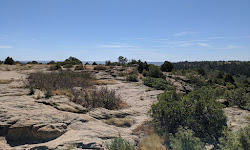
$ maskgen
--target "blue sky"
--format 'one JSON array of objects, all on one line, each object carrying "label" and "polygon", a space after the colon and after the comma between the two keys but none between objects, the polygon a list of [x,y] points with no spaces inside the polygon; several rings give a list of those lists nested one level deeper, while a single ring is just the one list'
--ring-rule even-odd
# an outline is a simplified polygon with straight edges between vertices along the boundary
[{"label": "blue sky", "polygon": [[64,60],[70,56],[76,57],[82,60],[97,60],[102,61],[109,60],[116,61],[119,55],[131,58],[157,62],[168,60],[174,62],[180,61],[219,60],[250,60],[250,0],[141,0],[21,0],[0,0],[0,60],[4,60],[7,56],[11,56],[16,60]]}]

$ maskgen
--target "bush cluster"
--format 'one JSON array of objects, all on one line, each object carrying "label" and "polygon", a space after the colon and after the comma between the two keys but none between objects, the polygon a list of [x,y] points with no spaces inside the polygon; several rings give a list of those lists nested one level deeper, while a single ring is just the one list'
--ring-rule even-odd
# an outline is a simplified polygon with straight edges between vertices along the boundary
[{"label": "bush cluster", "polygon": [[195,136],[196,136],[207,142],[212,142],[217,140],[221,135],[223,129],[226,124],[226,117],[221,109],[224,107],[209,96],[211,95],[207,94],[199,93],[199,91],[195,91],[191,92],[186,96],[182,98],[173,91],[166,91],[157,98],[159,99],[158,103],[152,105],[150,113],[154,123],[156,130],[160,133],[164,133],[166,134],[171,133],[175,134],[177,132],[177,128],[181,125],[182,126],[187,127],[195,132]]},{"label": "bush cluster", "polygon": [[89,73],[85,72],[76,72],[66,71],[62,71],[60,72],[52,72],[48,73],[44,72],[31,73],[27,79],[27,81],[26,85],[29,87],[35,88],[43,90],[50,91],[60,89],[67,89],[72,91],[75,88],[73,87],[77,87],[86,88],[92,85],[91,80],[93,80],[93,79]]},{"label": "bush cluster", "polygon": [[248,125],[248,126],[239,130],[237,131],[239,132],[233,133],[234,132],[227,130],[229,129],[224,130],[223,134],[225,135],[219,139],[220,143],[219,146],[221,150],[249,150],[250,148],[250,125]]},{"label": "bush cluster", "polygon": [[126,78],[127,81],[136,82],[138,82],[138,76],[135,74],[130,74],[132,75],[128,75]]},{"label": "bush cluster", "polygon": [[85,90],[83,91],[77,91],[79,92],[73,95],[77,95],[73,101],[78,104],[80,104],[87,107],[96,108],[100,107],[112,110],[114,109],[118,109],[122,108],[123,101],[122,101],[120,96],[116,94],[116,91],[114,90],[109,90],[106,86],[104,89],[104,87],[100,89]]},{"label": "bush cluster", "polygon": [[205,146],[204,145],[199,138],[195,137],[194,132],[186,127],[184,128],[181,126],[180,126],[177,131],[177,133],[173,136],[172,134],[170,137],[170,145],[173,150],[205,150]]},{"label": "bush cluster", "polygon": [[172,90],[175,88],[171,86],[169,82],[161,78],[154,78],[150,77],[146,77],[142,79],[144,84],[144,85],[154,88],[158,90]]},{"label": "bush cluster", "polygon": [[109,150],[136,150],[135,146],[131,145],[130,143],[125,140],[119,135],[120,136],[116,137],[113,139],[108,143],[104,143],[105,147]]}]

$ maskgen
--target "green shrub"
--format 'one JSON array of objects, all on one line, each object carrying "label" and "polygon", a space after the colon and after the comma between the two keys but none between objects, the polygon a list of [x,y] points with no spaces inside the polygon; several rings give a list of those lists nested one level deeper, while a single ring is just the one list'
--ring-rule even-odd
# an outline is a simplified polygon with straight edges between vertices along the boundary
[{"label": "green shrub", "polygon": [[173,66],[171,62],[167,61],[165,61],[161,66],[161,70],[167,72],[171,72],[173,70]]},{"label": "green shrub", "polygon": [[224,77],[225,82],[229,82],[233,84],[235,83],[233,82],[235,82],[233,77],[231,76],[233,75],[227,74],[226,73],[225,79]]},{"label": "green shrub", "polygon": [[248,125],[248,126],[244,128],[239,130],[237,133],[233,133],[233,132],[226,129],[223,133],[224,133],[224,136],[219,139],[220,142],[219,147],[223,150],[250,150],[250,125]]},{"label": "green shrub", "polygon": [[36,92],[35,91],[33,87],[30,87],[29,91],[30,89],[30,91],[28,95],[32,95]]},{"label": "green shrub", "polygon": [[206,81],[202,78],[198,76],[194,75],[188,75],[188,77],[190,81],[189,82],[194,85],[194,86],[198,88],[204,86],[205,86],[207,85]]},{"label": "green shrub", "polygon": [[149,72],[148,70],[147,76],[155,78],[164,78],[164,76],[159,67],[160,66],[152,65],[152,63],[149,67]]},{"label": "green shrub", "polygon": [[157,131],[164,134],[171,133],[176,133],[179,126],[187,126],[195,132],[195,135],[204,141],[209,142],[213,142],[217,140],[221,135],[222,130],[226,124],[226,117],[222,109],[224,107],[213,99],[210,99],[211,97],[208,92],[201,91],[195,91],[191,92],[186,96],[182,98],[175,94],[175,91],[165,91],[162,95],[158,96],[159,102],[152,105],[150,112],[152,119],[153,117],[153,122]]},{"label": "green shrub", "polygon": [[243,109],[245,109],[250,110],[250,95],[246,90],[242,88],[238,88],[238,89],[231,90],[226,92],[224,96],[227,101],[228,101],[230,106],[232,106],[236,105]]},{"label": "green shrub", "polygon": [[134,82],[138,82],[138,79],[136,74],[131,74],[133,75],[128,75],[126,79],[128,81]]},{"label": "green shrub", "polygon": [[15,61],[10,57],[7,57],[4,62],[5,63],[3,64],[14,65]]},{"label": "green shrub", "polygon": [[159,78],[145,77],[147,78],[143,78],[143,80],[142,78],[144,85],[154,88],[158,90],[168,90],[175,89],[175,88],[171,86],[169,82],[163,79]]},{"label": "green shrub", "polygon": [[93,62],[92,65],[97,65],[97,63],[95,62]]},{"label": "green shrub", "polygon": [[58,64],[54,65],[53,65],[49,67],[50,72],[51,71],[56,70],[60,70],[61,68],[62,67]]},{"label": "green shrub", "polygon": [[82,62],[78,59],[74,57],[71,56],[63,62],[65,62],[65,64],[70,64],[74,65],[78,64],[82,64]]},{"label": "green shrub", "polygon": [[119,135],[119,137],[116,137],[113,139],[108,143],[104,143],[105,147],[109,150],[137,150],[134,148],[136,147],[130,144],[130,143],[125,140]]},{"label": "green shrub", "polygon": [[51,65],[56,64],[56,62],[52,60],[53,61],[47,62],[49,63],[46,63],[50,65],[53,64]]},{"label": "green shrub", "polygon": [[71,64],[66,64],[62,67],[67,68],[72,68],[74,66]]},{"label": "green shrub", "polygon": [[174,135],[176,136],[171,135],[170,137],[170,141],[172,149],[175,150],[205,150],[204,144],[202,143],[200,139],[194,136],[194,131],[191,130],[186,127],[184,129],[181,125],[178,129],[176,134]]},{"label": "green shrub", "polygon": [[142,72],[142,74],[145,78],[147,76],[148,72],[148,71],[144,69]]},{"label": "green shrub", "polygon": [[84,67],[81,65],[77,66],[76,65],[75,70],[84,70]]},{"label": "green shrub", "polygon": [[197,71],[199,75],[204,76],[206,75],[206,73],[204,69],[200,68],[198,68]]}]

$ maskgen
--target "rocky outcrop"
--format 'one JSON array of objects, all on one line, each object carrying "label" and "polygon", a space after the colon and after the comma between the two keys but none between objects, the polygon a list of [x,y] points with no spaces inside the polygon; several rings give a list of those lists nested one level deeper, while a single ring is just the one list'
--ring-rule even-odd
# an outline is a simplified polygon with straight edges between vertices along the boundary
[{"label": "rocky outcrop", "polygon": [[90,116],[97,119],[104,119],[106,120],[112,118],[125,118],[127,116],[133,116],[139,113],[139,112],[134,111],[132,110],[128,110],[130,109],[115,111],[117,110],[108,110],[104,108],[97,108],[95,109],[90,112],[89,113]]},{"label": "rocky outcrop", "polygon": [[74,103],[70,101],[67,97],[61,96],[53,96],[52,98],[48,99],[44,99],[36,100],[36,102],[46,104],[44,105],[49,105],[59,110],[64,111],[76,113],[86,113],[90,110],[80,105]]},{"label": "rocky outcrop", "polygon": [[22,124],[16,123],[8,128],[8,133],[5,135],[6,139],[11,146],[21,145],[22,144],[26,144],[37,143],[46,142],[50,140],[54,139],[60,136],[64,133],[66,132],[67,126],[67,125],[63,123],[51,124],[38,124],[34,125],[30,124]]}]

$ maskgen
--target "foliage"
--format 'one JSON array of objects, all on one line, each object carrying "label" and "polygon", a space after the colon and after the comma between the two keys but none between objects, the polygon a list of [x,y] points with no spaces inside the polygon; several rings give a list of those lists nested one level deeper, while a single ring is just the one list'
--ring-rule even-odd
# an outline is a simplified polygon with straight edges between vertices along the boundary
[{"label": "foliage", "polygon": [[53,60],[51,60],[51,61],[46,64],[52,65],[50,64],[55,64],[57,63]]},{"label": "foliage", "polygon": [[186,127],[184,128],[181,126],[180,126],[175,134],[175,136],[171,135],[170,137],[170,141],[172,149],[175,150],[205,150],[204,144],[203,144],[199,138],[195,137],[194,132]]},{"label": "foliage", "polygon": [[176,133],[179,126],[186,126],[194,131],[196,136],[207,142],[212,142],[217,140],[217,138],[221,136],[221,132],[226,124],[226,117],[223,112],[222,105],[215,101],[210,95],[209,89],[202,89],[204,90],[190,92],[189,94],[182,98],[176,95],[175,91],[165,91],[162,95],[157,98],[159,99],[158,103],[152,105],[150,113],[154,123],[155,127],[159,133]]},{"label": "foliage", "polygon": [[60,68],[62,67],[58,64],[50,66],[49,70],[51,71],[56,70],[62,69]]},{"label": "foliage", "polygon": [[158,90],[170,90],[175,88],[169,85],[171,84],[167,81],[163,79],[159,78],[157,78],[147,77],[143,79],[142,78],[144,85],[154,88]]},{"label": "foliage", "polygon": [[165,77],[161,71],[159,67],[160,66],[152,65],[153,64],[149,65],[149,70],[147,74],[148,77],[159,78],[164,78]]},{"label": "foliage", "polygon": [[188,75],[188,79],[190,80],[189,83],[191,83],[194,87],[199,88],[203,86],[206,86],[207,85],[206,81],[202,78],[196,75]]},{"label": "foliage", "polygon": [[226,72],[234,76],[244,75],[248,77],[250,77],[250,61],[209,61],[191,62],[186,61],[184,62],[173,63],[174,68],[178,70],[182,69],[186,70],[196,68],[202,68],[208,71],[214,70],[218,70],[222,72]]},{"label": "foliage", "polygon": [[82,64],[82,62],[78,59],[74,57],[70,56],[69,58],[64,61],[67,62],[74,62],[74,64]]},{"label": "foliage", "polygon": [[85,65],[89,65],[88,61],[87,63],[86,61]]},{"label": "foliage", "polygon": [[224,137],[222,137],[218,140],[220,141],[219,147],[223,150],[250,150],[250,125],[248,125],[248,126],[244,128],[239,130],[237,133],[232,133],[234,132],[227,130],[229,129],[225,129],[223,133],[224,133]]},{"label": "foliage", "polygon": [[229,82],[233,84],[235,83],[233,82],[235,82],[233,78],[230,74],[226,74],[225,79],[224,77],[225,82]]},{"label": "foliage", "polygon": [[92,65],[97,65],[97,63],[95,62],[93,62]]},{"label": "foliage", "polygon": [[206,75],[206,73],[204,69],[200,68],[198,68],[197,71],[199,75],[204,76]]},{"label": "foliage", "polygon": [[71,64],[66,64],[62,67],[67,68],[72,68],[74,66]]},{"label": "foliage", "polygon": [[83,65],[79,65],[75,67],[75,70],[84,70],[84,69]]},{"label": "foliage", "polygon": [[34,88],[32,87],[29,88],[30,91],[28,95],[33,95],[35,92]]},{"label": "foliage", "polygon": [[89,73],[85,72],[76,72],[66,71],[63,71],[59,72],[49,72],[51,73],[45,72],[41,72],[31,73],[27,79],[28,82],[25,84],[29,87],[31,87],[43,90],[52,89],[50,90],[65,89],[69,89],[73,90],[74,87],[80,87],[85,88],[91,86],[91,82],[89,81],[93,80]]},{"label": "foliage", "polygon": [[128,142],[126,141],[119,135],[120,136],[116,137],[113,139],[108,143],[104,143],[105,147],[109,150],[135,150],[135,147]]},{"label": "foliage", "polygon": [[126,64],[128,60],[126,57],[120,56],[118,58],[118,62],[122,64]]},{"label": "foliage", "polygon": [[122,104],[124,103],[119,95],[117,95],[115,90],[110,90],[106,87],[104,87],[99,90],[95,89],[94,90],[90,90],[78,91],[79,93],[74,95],[78,95],[79,96],[75,97],[74,102],[78,104],[85,105],[88,107],[97,108],[97,107],[101,107],[112,110],[115,109],[119,109],[123,107]]},{"label": "foliage", "polygon": [[230,106],[232,106],[236,105],[243,109],[245,109],[250,110],[250,96],[249,91],[248,93],[245,89],[241,88],[237,88],[237,89],[230,90],[226,92],[224,96],[227,101],[228,101]]},{"label": "foliage", "polygon": [[128,81],[134,82],[138,82],[138,79],[136,74],[130,74],[132,75],[128,75],[126,79]]},{"label": "foliage", "polygon": [[167,72],[171,72],[173,70],[173,66],[171,62],[167,61],[165,61],[161,66],[161,70]]},{"label": "foliage", "polygon": [[151,134],[146,137],[140,141],[138,145],[139,149],[140,150],[167,150],[167,148],[163,145],[164,141],[165,140],[156,134],[154,133],[152,134]]},{"label": "foliage", "polygon": [[9,56],[5,59],[4,64],[13,65],[14,65],[15,61],[11,58],[13,57],[9,57]]},{"label": "foliage", "polygon": [[38,62],[34,60],[30,62],[27,62],[27,64],[38,64]]},{"label": "foliage", "polygon": [[105,63],[106,66],[110,66],[111,65],[111,61],[109,60],[108,59]]}]

